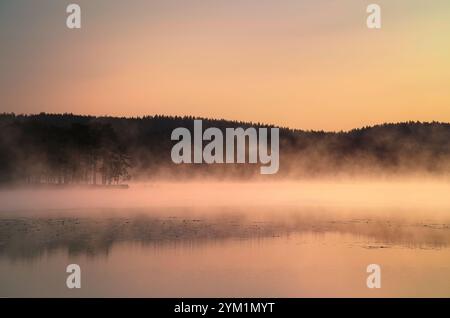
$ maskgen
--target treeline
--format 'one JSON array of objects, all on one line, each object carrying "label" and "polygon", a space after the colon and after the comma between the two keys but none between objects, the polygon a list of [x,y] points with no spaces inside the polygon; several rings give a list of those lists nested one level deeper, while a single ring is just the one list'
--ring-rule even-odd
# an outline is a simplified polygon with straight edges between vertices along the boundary
[{"label": "treeline", "polygon": [[0,116],[0,181],[7,182],[18,182],[30,184],[100,184],[105,185],[118,184],[122,181],[129,179],[128,169],[130,165],[130,159],[127,153],[126,145],[121,143],[114,128],[109,124],[94,124],[79,122],[66,124],[63,116],[52,116],[22,117],[9,114]]},{"label": "treeline", "polygon": [[[137,118],[98,117],[67,114],[50,114],[28,115],[0,114],[0,182],[48,183],[63,184],[120,184],[131,178],[135,180],[164,177],[177,179],[198,177],[237,178],[260,177],[259,170],[260,165],[250,164],[177,165],[172,162],[170,155],[173,144],[170,137],[173,130],[178,127],[193,128],[193,117],[150,116]],[[450,124],[435,122],[429,123],[407,122],[396,124],[386,124],[343,132],[304,131],[280,128],[280,172],[270,178],[290,177],[297,178],[325,175],[379,173],[399,174],[422,173],[441,175],[450,174]],[[216,127],[224,130],[230,127],[271,127],[266,125],[222,120],[203,119],[203,128]]]}]

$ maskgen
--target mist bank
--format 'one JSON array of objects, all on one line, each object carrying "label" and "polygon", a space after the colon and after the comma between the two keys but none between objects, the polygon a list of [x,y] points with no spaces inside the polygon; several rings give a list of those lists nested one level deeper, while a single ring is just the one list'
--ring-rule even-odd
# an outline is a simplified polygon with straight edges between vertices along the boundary
[{"label": "mist bank", "polygon": [[389,215],[393,210],[395,215],[410,219],[414,216],[427,219],[442,218],[450,220],[450,200],[448,196],[450,192],[450,183],[433,181],[391,181],[387,182],[368,180],[330,181],[278,182],[161,182],[146,184],[133,184],[126,190],[55,189],[25,190],[0,190],[0,217],[12,217],[40,215],[88,215],[133,214],[135,213],[173,215],[172,208],[179,212],[186,210],[191,216],[205,214],[210,215],[212,210],[224,208],[230,211],[252,211],[272,213],[279,218],[293,209],[298,211],[313,210],[321,214],[330,211],[366,215]]},{"label": "mist bank", "polygon": [[[172,131],[181,126],[193,131],[194,117],[151,116],[139,118],[125,118],[82,116],[67,114],[51,114],[25,115],[3,114],[0,118],[0,184],[73,184],[108,185],[129,183],[134,181],[211,179],[230,180],[272,180],[287,179],[300,180],[308,178],[391,176],[397,177],[413,176],[450,177],[450,124],[434,122],[430,123],[410,122],[365,127],[345,132],[306,131],[280,128],[279,172],[273,175],[260,175],[260,164],[174,164],[171,158],[171,150],[175,143],[171,138]],[[199,118],[203,121],[204,129],[215,127],[224,132],[226,128],[269,128],[273,126],[263,124]]]},{"label": "mist bank", "polygon": [[71,254],[106,255],[116,243],[140,243],[159,247],[177,244],[193,246],[235,240],[261,239],[300,234],[324,235],[328,233],[351,235],[373,239],[375,243],[368,243],[366,239],[359,239],[364,248],[372,249],[387,248],[399,245],[410,248],[444,248],[450,245],[450,183],[427,180],[418,182],[392,181],[330,181],[284,182],[162,182],[151,184],[132,184],[128,190],[16,190],[0,191],[0,255],[15,259],[30,259],[41,256],[45,253],[65,249]]}]

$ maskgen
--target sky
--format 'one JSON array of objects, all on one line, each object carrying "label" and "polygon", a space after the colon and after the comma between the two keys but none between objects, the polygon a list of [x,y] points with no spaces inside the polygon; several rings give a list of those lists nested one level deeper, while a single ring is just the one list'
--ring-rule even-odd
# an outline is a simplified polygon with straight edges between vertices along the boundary
[{"label": "sky", "polygon": [[[292,128],[337,131],[382,123],[413,120],[450,122],[450,1],[446,0],[214,0],[71,0],[18,0],[10,1],[0,0],[0,112],[29,113],[45,112],[119,116],[168,115],[187,115],[269,123]],[[72,2],[81,5],[82,29],[72,31],[66,27],[66,6]],[[366,27],[366,7],[371,3],[380,4],[382,11],[382,28],[377,31]]]}]

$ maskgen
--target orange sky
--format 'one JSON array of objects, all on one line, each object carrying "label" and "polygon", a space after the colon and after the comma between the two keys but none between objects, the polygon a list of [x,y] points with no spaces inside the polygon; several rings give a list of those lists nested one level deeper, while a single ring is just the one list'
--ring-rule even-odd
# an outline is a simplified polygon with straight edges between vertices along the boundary
[{"label": "orange sky", "polygon": [[0,112],[32,113],[41,112],[66,112],[100,115],[136,116],[157,114],[190,115],[271,123],[305,129],[341,130],[379,123],[414,120],[450,122],[450,2],[446,0],[426,1],[421,0],[375,1],[382,6],[382,30],[368,30],[365,24],[367,2],[356,0],[298,0],[272,1],[268,0],[214,1],[187,0],[147,1],[77,1],[82,7],[82,30],[68,30],[65,26],[65,3],[48,0],[39,1],[19,0],[8,4],[0,4],[0,39],[3,47],[0,56]]}]

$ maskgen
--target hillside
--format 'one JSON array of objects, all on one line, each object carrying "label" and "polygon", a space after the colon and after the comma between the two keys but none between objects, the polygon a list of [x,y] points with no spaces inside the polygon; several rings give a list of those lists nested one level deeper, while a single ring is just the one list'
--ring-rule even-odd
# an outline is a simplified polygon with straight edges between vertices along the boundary
[{"label": "hillside", "polygon": [[[134,180],[163,177],[178,178],[210,177],[227,178],[247,178],[259,175],[259,165],[239,164],[215,165],[175,165],[169,154],[174,143],[170,138],[172,130],[178,127],[193,128],[193,117],[152,116],[139,118],[125,118],[82,116],[67,114],[50,114],[28,115],[0,114],[0,183],[50,183],[63,184],[78,183],[113,184]],[[280,169],[278,174],[266,178],[278,178],[287,177],[298,178],[327,175],[356,174],[399,174],[422,173],[438,175],[450,174],[450,123],[434,123],[407,122],[366,127],[345,132],[335,132],[306,131],[280,128]],[[259,124],[221,120],[203,119],[204,128],[217,127],[223,130],[229,127],[263,126]]]}]

